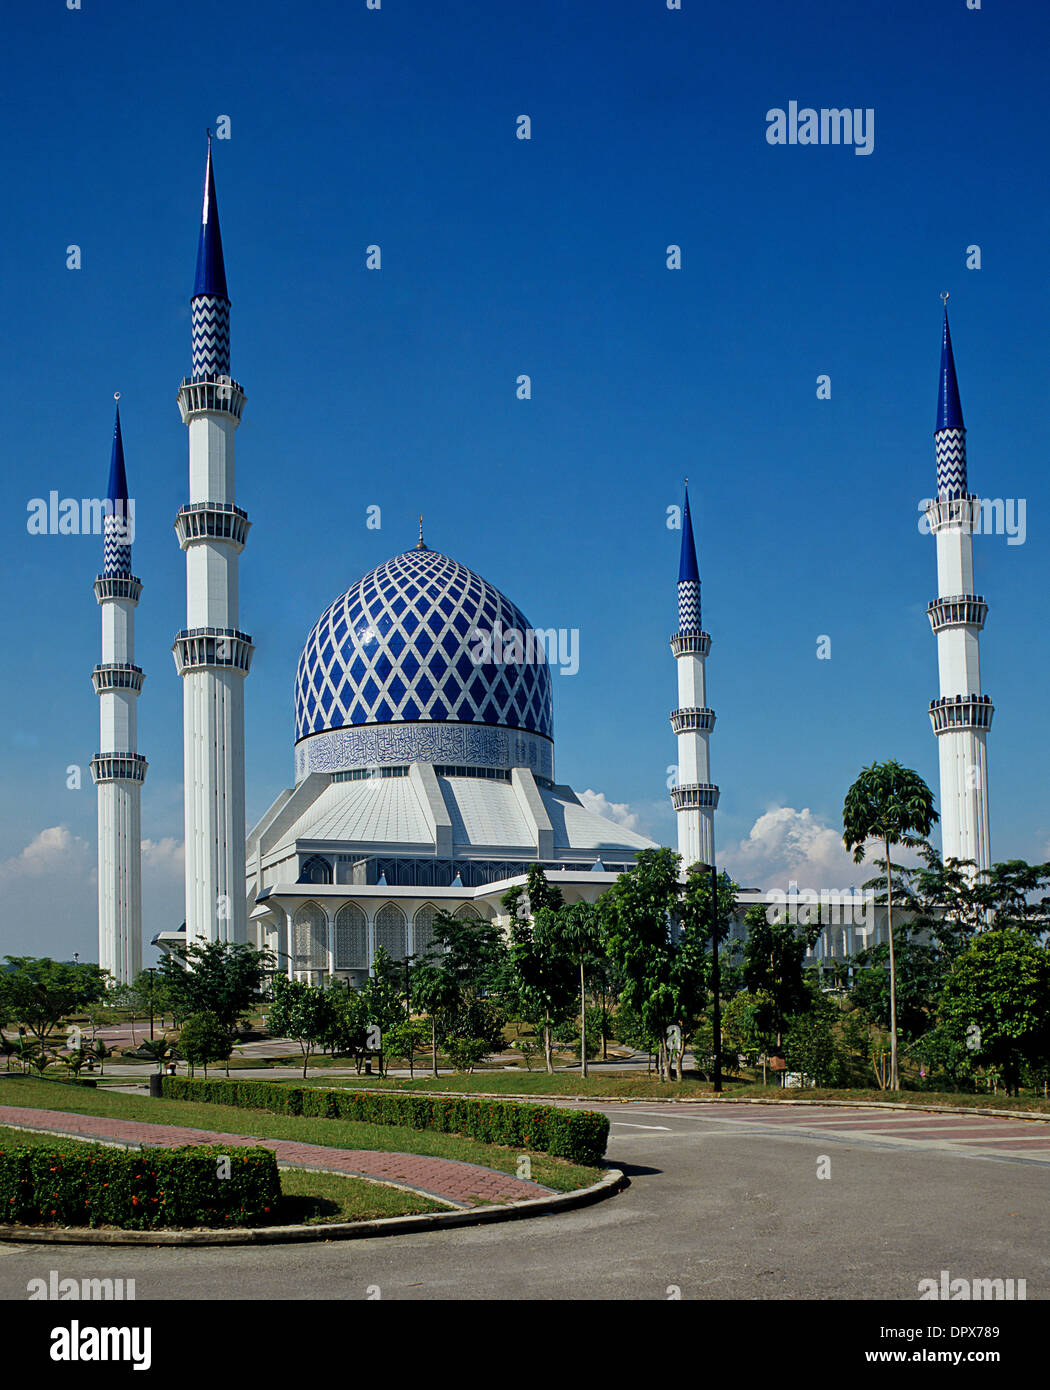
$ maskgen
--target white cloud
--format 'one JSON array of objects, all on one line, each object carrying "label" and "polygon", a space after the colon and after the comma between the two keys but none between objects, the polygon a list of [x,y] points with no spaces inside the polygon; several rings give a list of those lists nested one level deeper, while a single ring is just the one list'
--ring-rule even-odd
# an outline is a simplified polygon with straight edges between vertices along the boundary
[{"label": "white cloud", "polygon": [[[860,884],[876,875],[872,852],[861,864],[856,864],[843,844],[841,832],[814,815],[809,808],[801,809],[773,806],[756,820],[748,836],[720,855],[741,887],[786,890],[791,881],[796,881],[800,889],[843,889]],[[914,862],[915,856],[899,850],[894,852],[895,862]]]},{"label": "white cloud", "polygon": [[0,862],[0,881],[4,898],[4,928],[0,954],[48,956],[58,959],[70,959],[76,950],[85,961],[97,958],[97,875],[94,846],[71,832],[66,826],[52,826],[37,833],[19,853]]},{"label": "white cloud", "polygon": [[143,871],[144,877],[148,876],[156,878],[167,877],[177,877],[181,884],[183,876],[185,860],[184,843],[171,837],[166,837],[156,841],[144,838],[141,843]]},{"label": "white cloud", "polygon": [[19,854],[0,862],[0,883],[16,887],[19,883],[57,874],[67,874],[71,869],[82,873],[91,869],[92,851],[87,842],[74,835],[64,826],[55,826],[40,831]]},{"label": "white cloud", "polygon": [[638,834],[644,834],[638,814],[632,811],[627,803],[611,803],[604,794],[588,789],[578,794],[581,804],[589,811]]}]

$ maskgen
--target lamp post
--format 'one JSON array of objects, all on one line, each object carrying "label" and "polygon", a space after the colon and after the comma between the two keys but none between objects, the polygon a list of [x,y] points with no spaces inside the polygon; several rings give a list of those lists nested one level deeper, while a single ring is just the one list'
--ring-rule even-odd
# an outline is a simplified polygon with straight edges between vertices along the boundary
[{"label": "lamp post", "polygon": [[151,977],[149,994],[150,1016],[150,1040],[154,1041],[154,1002],[155,968],[146,968]]}]

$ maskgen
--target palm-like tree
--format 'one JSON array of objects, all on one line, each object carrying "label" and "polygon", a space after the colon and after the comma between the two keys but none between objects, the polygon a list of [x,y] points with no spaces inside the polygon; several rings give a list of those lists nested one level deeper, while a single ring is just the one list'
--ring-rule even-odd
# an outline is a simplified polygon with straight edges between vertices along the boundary
[{"label": "palm-like tree", "polygon": [[863,862],[867,840],[880,840],[884,846],[886,859],[890,981],[891,1090],[900,1090],[897,1059],[896,984],[893,927],[893,890],[891,846],[916,843],[917,838],[925,841],[938,817],[933,805],[933,793],[917,773],[892,760],[882,764],[876,763],[864,768],[846,795],[843,814],[843,841],[857,863]]}]

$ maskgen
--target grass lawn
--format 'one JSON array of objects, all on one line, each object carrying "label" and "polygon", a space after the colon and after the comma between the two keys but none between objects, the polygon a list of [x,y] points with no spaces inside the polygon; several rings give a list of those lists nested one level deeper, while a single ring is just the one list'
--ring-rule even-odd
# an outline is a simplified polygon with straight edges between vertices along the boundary
[{"label": "grass lawn", "polygon": [[[282,1204],[274,1216],[273,1224],[284,1225],[372,1220],[387,1217],[447,1210],[447,1206],[418,1195],[362,1179],[305,1170],[281,1169]],[[98,1145],[0,1126],[0,1150],[28,1147],[58,1148],[67,1153],[98,1150]]]},{"label": "grass lawn", "polygon": [[[150,1098],[146,1095],[62,1085],[22,1077],[0,1085],[0,1104],[122,1118],[259,1137],[295,1140],[329,1147],[419,1154],[468,1162],[516,1175],[522,1150],[455,1135],[396,1126],[366,1124],[334,1119],[277,1116],[266,1112],[212,1104]],[[558,1191],[571,1191],[598,1182],[604,1170],[576,1164],[542,1153],[530,1152],[532,1180]]]}]

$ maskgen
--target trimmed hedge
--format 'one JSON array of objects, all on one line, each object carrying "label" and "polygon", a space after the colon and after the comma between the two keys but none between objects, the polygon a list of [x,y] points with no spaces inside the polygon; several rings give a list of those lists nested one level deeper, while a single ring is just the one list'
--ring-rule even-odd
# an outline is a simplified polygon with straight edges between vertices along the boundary
[{"label": "trimmed hedge", "polygon": [[[30,1225],[107,1226],[142,1230],[163,1227],[242,1226],[272,1221],[282,1199],[275,1153],[265,1148],[188,1146],[172,1149],[150,1148],[123,1150],[78,1145],[73,1149],[25,1147],[0,1152],[0,1220]],[[218,1177],[220,1154],[229,1157],[230,1177]]]},{"label": "trimmed hedge", "polygon": [[605,1153],[609,1130],[608,1117],[596,1112],[570,1110],[565,1107],[465,1097],[449,1098],[403,1093],[378,1093],[349,1089],[320,1089],[254,1080],[203,1080],[166,1076],[162,1078],[162,1094],[167,1099],[215,1103],[287,1115],[339,1119],[371,1124],[400,1125],[419,1130],[436,1130],[509,1146],[526,1148],[589,1165],[598,1164]]}]

